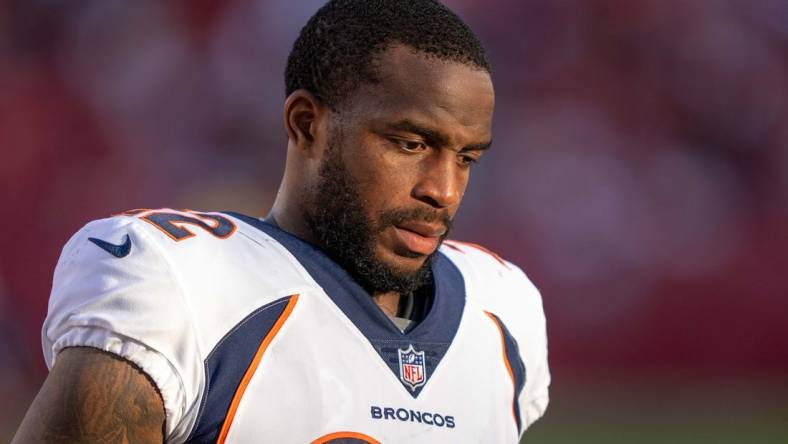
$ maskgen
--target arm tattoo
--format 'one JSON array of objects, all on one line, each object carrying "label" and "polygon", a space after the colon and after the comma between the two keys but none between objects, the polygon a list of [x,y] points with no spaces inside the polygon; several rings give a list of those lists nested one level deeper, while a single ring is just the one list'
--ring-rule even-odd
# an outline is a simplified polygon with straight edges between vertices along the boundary
[{"label": "arm tattoo", "polygon": [[[133,364],[123,359],[96,349],[80,347],[65,349],[57,358],[65,361],[59,368],[56,364],[57,373],[50,383],[49,378],[39,396],[44,398],[38,410],[38,435],[43,442],[116,443],[146,443],[163,441],[164,411],[161,398],[150,378]],[[40,402],[37,398],[31,411]]]}]

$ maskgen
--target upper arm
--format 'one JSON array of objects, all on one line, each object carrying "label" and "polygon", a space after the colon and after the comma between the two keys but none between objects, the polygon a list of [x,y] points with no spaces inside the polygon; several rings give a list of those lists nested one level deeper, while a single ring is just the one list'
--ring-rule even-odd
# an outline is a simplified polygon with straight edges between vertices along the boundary
[{"label": "upper arm", "polygon": [[[74,351],[63,352],[74,347],[89,347],[109,352],[101,357],[116,356],[136,366],[148,376],[163,398],[166,423],[165,439],[177,442],[186,438],[196,415],[192,408],[199,399],[204,378],[204,367],[197,334],[194,328],[188,301],[184,296],[169,252],[160,245],[156,228],[131,217],[115,217],[92,222],[75,234],[65,247],[55,270],[47,317],[42,328],[42,343],[45,360],[53,375],[61,374],[60,361]],[[128,254],[117,257],[90,239],[118,245],[128,242]]]},{"label": "upper arm", "polygon": [[80,442],[91,443],[146,443],[163,442],[165,414],[162,399],[151,380],[132,363],[111,354],[87,347],[71,347],[63,350],[26,415],[12,443]]}]

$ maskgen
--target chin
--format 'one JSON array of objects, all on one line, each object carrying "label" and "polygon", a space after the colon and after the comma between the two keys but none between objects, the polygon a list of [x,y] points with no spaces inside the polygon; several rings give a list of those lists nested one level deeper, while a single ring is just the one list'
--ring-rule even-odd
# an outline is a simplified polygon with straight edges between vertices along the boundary
[{"label": "chin", "polygon": [[400,251],[395,251],[382,247],[377,249],[376,259],[382,264],[400,273],[405,274],[416,273],[424,264],[430,256],[417,253],[408,250]]}]

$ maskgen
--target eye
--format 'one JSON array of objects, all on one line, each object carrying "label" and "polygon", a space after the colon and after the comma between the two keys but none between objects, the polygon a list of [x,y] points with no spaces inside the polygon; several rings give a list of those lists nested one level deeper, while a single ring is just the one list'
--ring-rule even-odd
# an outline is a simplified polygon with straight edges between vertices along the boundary
[{"label": "eye", "polygon": [[477,157],[465,154],[461,154],[459,156],[458,155],[460,163],[464,166],[470,166],[479,162],[481,160]]},{"label": "eye", "polygon": [[409,140],[399,139],[392,139],[394,143],[404,150],[410,152],[418,152],[423,151],[427,149],[427,145],[423,142]]}]

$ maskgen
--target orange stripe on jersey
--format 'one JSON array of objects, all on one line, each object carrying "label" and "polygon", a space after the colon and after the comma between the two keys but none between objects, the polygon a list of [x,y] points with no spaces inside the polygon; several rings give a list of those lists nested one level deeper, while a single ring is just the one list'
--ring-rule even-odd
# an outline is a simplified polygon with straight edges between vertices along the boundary
[{"label": "orange stripe on jersey", "polygon": [[[513,385],[514,396],[517,397],[517,385],[513,371],[506,352],[506,345],[504,332],[499,320],[491,313],[485,310],[485,314],[492,320],[499,332],[501,343],[501,347],[503,360]],[[518,399],[513,399],[512,413],[515,423],[519,429],[519,421],[514,406]]]},{"label": "orange stripe on jersey", "polygon": [[457,246],[452,243],[453,242],[448,240],[444,242],[444,244],[445,246],[450,248],[454,250],[459,252],[463,252],[463,250]]},{"label": "orange stripe on jersey", "polygon": [[343,431],[329,434],[321,437],[313,441],[309,444],[328,444],[335,439],[348,438],[352,438],[356,439],[361,440],[368,444],[380,444],[380,442],[369,436],[361,433],[353,432]]},{"label": "orange stripe on jersey", "polygon": [[122,212],[111,214],[111,216],[132,216],[149,211],[153,211],[151,209],[145,208],[137,208],[139,209],[135,209],[127,210]]},{"label": "orange stripe on jersey", "polygon": [[223,424],[216,442],[220,444],[224,443],[243,395],[265,352],[268,347],[290,315],[298,299],[298,295],[294,294],[290,299],[283,311],[271,329],[261,342],[235,393],[227,412],[225,420]]},{"label": "orange stripe on jersey", "polygon": [[485,247],[478,244],[472,243],[453,240],[447,240],[443,243],[456,250],[463,251],[456,246],[465,246],[477,249],[491,256],[508,269],[511,269],[506,262],[496,253],[490,250]]}]

